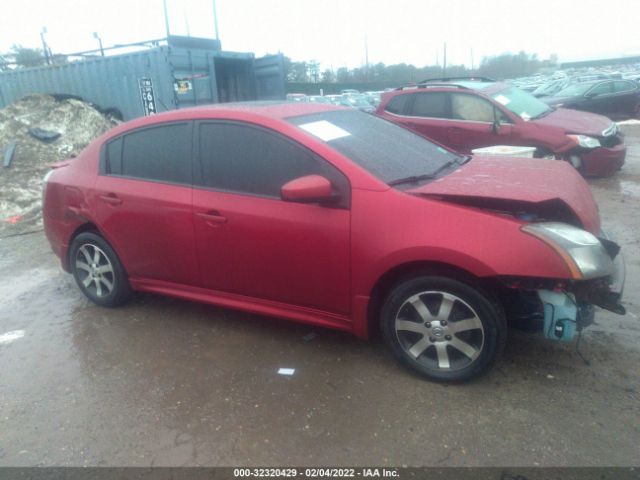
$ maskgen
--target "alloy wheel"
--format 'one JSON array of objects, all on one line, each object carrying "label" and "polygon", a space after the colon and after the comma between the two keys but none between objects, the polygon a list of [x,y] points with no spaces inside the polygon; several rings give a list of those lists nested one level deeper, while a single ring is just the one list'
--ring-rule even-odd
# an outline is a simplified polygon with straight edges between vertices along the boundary
[{"label": "alloy wheel", "polygon": [[81,246],[77,251],[75,261],[75,266],[79,280],[84,288],[98,297],[106,297],[113,291],[115,283],[115,275],[112,263],[104,251],[95,245],[86,243]]},{"label": "alloy wheel", "polygon": [[425,367],[433,370],[452,371],[467,367],[478,359],[485,342],[485,334],[482,322],[474,309],[459,297],[451,293],[439,291],[425,291],[411,296],[400,306],[395,318],[395,332],[401,347],[411,358]]}]

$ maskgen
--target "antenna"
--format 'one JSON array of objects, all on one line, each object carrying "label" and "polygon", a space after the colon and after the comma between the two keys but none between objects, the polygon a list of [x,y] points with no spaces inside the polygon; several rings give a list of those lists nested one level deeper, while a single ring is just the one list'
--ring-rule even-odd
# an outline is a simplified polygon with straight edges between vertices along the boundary
[{"label": "antenna", "polygon": [[212,0],[213,11],[214,17],[215,40],[219,40],[218,21],[217,11],[216,4],[216,0]]},{"label": "antenna", "polygon": [[167,0],[163,0],[164,16],[165,21],[166,37],[169,38],[170,36],[169,19],[168,15]]}]

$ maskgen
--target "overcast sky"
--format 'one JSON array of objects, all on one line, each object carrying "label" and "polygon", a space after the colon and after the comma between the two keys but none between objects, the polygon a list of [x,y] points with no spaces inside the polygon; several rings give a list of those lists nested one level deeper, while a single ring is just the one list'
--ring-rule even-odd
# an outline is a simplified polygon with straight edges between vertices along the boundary
[{"label": "overcast sky", "polygon": [[[419,66],[435,64],[437,54],[442,62],[442,43],[448,42],[448,63],[470,65],[472,48],[476,65],[483,56],[524,50],[544,58],[556,52],[562,61],[640,54],[640,35],[638,31],[640,0],[267,0],[217,0],[219,32],[224,50],[253,51],[259,56],[280,51],[295,60],[319,60],[324,68],[352,67],[364,64],[366,36],[370,63],[412,63]],[[0,31],[0,52],[6,51],[15,43],[31,47],[40,47],[39,33],[42,26],[48,26],[47,40],[55,54],[96,48],[97,44],[91,33],[97,30],[106,46],[166,36],[161,0],[1,0]],[[214,30],[212,0],[168,0],[172,33],[212,37]]]}]

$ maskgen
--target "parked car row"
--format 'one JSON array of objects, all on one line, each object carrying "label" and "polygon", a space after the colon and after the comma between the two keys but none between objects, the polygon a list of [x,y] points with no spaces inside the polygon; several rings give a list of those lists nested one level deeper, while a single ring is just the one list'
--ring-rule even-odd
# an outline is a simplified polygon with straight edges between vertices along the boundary
[{"label": "parked car row", "polygon": [[601,167],[600,150],[616,168],[624,157],[624,146],[615,126],[605,117],[550,107],[517,88],[497,82],[452,80],[427,83],[384,94],[377,116],[320,101],[261,104],[224,104],[162,113],[121,124],[97,139],[75,159],[59,163],[45,178],[43,209],[45,233],[64,270],[72,273],[80,290],[97,305],[116,306],[125,303],[134,291],[152,292],[342,330],[366,338],[380,332],[389,350],[405,365],[429,379],[461,382],[483,373],[495,362],[507,340],[507,325],[522,324],[552,340],[568,340],[594,320],[594,305],[623,315],[624,266],[619,246],[602,231],[597,207],[587,184],[567,162],[538,159],[506,159],[466,155],[437,143],[453,143],[462,153],[487,142],[539,142],[539,155],[577,155],[585,169]]},{"label": "parked car row", "polygon": [[338,95],[308,95],[297,93],[287,94],[286,99],[289,101],[307,103],[305,102],[316,103],[327,103],[355,108],[370,113],[372,113],[379,104],[383,92],[371,91],[361,93],[353,89],[345,89]]},{"label": "parked car row", "polygon": [[375,114],[399,124],[460,153],[472,154],[475,149],[498,145],[533,147],[534,156],[566,160],[585,176],[600,176],[609,175],[620,169],[625,161],[626,151],[623,136],[614,122],[603,116],[548,105],[530,94],[512,85],[483,78],[449,78],[431,80],[385,93]]},{"label": "parked car row", "polygon": [[559,71],[550,76],[541,75],[530,78],[510,80],[510,83],[553,105],[561,104],[568,108],[572,108],[604,114],[612,118],[640,118],[640,65],[631,65],[621,67],[619,72],[608,69],[597,70],[593,69],[572,71]]}]

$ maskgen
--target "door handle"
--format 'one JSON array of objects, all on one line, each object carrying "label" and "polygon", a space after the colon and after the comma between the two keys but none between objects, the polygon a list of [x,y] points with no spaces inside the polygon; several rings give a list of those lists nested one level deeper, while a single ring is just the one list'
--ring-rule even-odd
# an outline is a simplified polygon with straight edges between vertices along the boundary
[{"label": "door handle", "polygon": [[122,204],[122,200],[115,194],[113,193],[107,193],[109,194],[99,195],[99,198],[106,203],[107,203],[114,206]]},{"label": "door handle", "polygon": [[211,211],[197,213],[197,216],[205,220],[209,224],[213,226],[223,224],[227,222],[227,218],[221,215],[219,211],[213,210],[209,210]]}]

